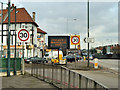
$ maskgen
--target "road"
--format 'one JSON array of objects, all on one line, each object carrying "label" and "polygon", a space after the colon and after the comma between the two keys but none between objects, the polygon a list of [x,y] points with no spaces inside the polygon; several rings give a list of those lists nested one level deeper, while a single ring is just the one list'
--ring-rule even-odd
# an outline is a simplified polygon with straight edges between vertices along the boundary
[{"label": "road", "polygon": [[[119,65],[118,67],[119,63],[118,65],[119,60],[115,59],[99,59],[98,64],[99,65],[106,68],[113,70],[117,72],[118,72],[118,69]],[[91,62],[93,62],[92,60]]]}]

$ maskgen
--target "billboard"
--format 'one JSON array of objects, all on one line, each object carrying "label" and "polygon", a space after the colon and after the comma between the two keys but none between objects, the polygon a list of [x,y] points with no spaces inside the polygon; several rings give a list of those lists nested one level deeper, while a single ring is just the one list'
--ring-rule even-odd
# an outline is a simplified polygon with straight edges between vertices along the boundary
[{"label": "billboard", "polygon": [[70,48],[70,36],[48,36],[48,48],[52,48],[51,49],[55,48],[68,49]]}]

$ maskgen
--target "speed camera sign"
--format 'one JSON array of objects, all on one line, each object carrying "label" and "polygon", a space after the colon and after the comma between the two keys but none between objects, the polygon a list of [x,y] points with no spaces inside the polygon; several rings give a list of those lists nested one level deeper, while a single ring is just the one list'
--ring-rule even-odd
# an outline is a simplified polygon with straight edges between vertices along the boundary
[{"label": "speed camera sign", "polygon": [[30,42],[30,35],[28,30],[24,29],[20,29],[19,31],[18,29],[17,36],[17,42]]},{"label": "speed camera sign", "polygon": [[79,45],[80,43],[80,35],[72,35],[71,38],[71,45]]}]

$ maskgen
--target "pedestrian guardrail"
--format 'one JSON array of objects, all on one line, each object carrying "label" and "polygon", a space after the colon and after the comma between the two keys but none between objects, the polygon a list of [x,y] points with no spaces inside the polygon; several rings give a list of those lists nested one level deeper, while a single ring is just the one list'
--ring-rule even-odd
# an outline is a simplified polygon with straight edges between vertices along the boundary
[{"label": "pedestrian guardrail", "polygon": [[53,85],[59,88],[69,88],[84,89],[82,88],[86,89],[90,89],[91,88],[95,90],[100,89],[104,90],[108,90],[108,88],[101,84],[91,79],[84,76],[69,69],[65,67],[58,65],[42,64],[34,64],[36,63],[32,64],[31,71],[31,75],[37,78],[52,84]]}]

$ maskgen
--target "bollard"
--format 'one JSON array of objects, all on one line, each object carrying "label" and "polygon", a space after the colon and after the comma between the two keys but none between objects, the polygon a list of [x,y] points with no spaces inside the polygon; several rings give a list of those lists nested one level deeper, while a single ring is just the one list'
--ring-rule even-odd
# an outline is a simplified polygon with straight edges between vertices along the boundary
[{"label": "bollard", "polygon": [[94,68],[97,69],[98,67],[98,59],[96,57],[94,60]]}]

